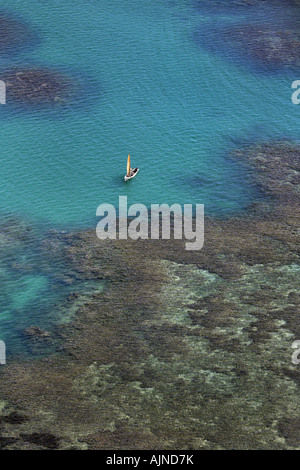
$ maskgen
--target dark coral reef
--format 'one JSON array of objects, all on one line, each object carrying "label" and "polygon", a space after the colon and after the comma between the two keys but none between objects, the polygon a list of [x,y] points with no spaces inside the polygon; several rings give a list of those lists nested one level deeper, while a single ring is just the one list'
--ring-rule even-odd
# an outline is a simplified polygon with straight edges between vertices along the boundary
[{"label": "dark coral reef", "polygon": [[[1,447],[7,449],[287,449],[300,448],[297,436],[299,428],[299,371],[291,360],[293,340],[300,338],[299,313],[299,185],[299,165],[300,147],[290,142],[264,143],[235,152],[234,158],[247,160],[254,167],[257,181],[267,198],[253,207],[247,216],[222,220],[206,219],[204,248],[198,252],[187,252],[182,241],[98,241],[94,230],[71,233],[52,232],[42,245],[46,257],[63,257],[71,287],[76,286],[65,307],[65,315],[74,318],[57,329],[61,342],[56,354],[33,361],[18,361],[1,368],[0,410]],[[44,338],[45,334],[37,325],[26,332],[30,342]],[[79,291],[78,286],[87,282],[94,286],[90,291]]]},{"label": "dark coral reef", "polygon": [[10,53],[14,51],[24,47],[32,42],[34,38],[33,34],[24,23],[8,16],[4,13],[0,11],[0,53]]},{"label": "dark coral reef", "polygon": [[281,27],[275,28],[268,25],[248,25],[246,26],[234,27],[230,29],[226,29],[223,33],[225,41],[241,52],[246,58],[250,58],[262,66],[273,68],[292,66],[298,66],[300,63],[300,35],[298,29],[282,29]]},{"label": "dark coral reef", "polygon": [[[299,2],[291,0],[285,6],[283,0],[258,1],[251,2],[212,2],[212,11],[216,17],[220,16],[220,20],[210,25],[208,35],[201,25],[195,33],[195,39],[197,43],[212,50],[216,53],[221,53],[229,61],[244,65],[260,71],[267,72],[281,71],[287,69],[296,69],[300,64],[300,36],[299,29],[300,13]],[[242,12],[247,11],[246,17],[237,15],[236,20],[231,25],[223,21],[221,14],[225,12],[236,13]],[[201,8],[201,2],[197,3],[198,7]]]},{"label": "dark coral reef", "polygon": [[204,31],[200,28],[195,34],[195,41],[202,47],[206,47],[216,53],[222,52],[222,56],[231,62],[248,67],[261,72],[272,72],[281,71],[287,69],[296,69],[300,63],[300,37],[299,28],[286,25],[250,24],[236,24],[230,27],[226,26],[223,27],[219,26],[212,28],[209,35],[206,35]]},{"label": "dark coral reef", "polygon": [[11,101],[19,102],[30,105],[64,103],[69,99],[72,93],[72,88],[70,82],[66,76],[58,72],[43,68],[32,68],[28,69],[16,69],[8,71],[2,75],[6,84],[7,94],[7,98]]}]

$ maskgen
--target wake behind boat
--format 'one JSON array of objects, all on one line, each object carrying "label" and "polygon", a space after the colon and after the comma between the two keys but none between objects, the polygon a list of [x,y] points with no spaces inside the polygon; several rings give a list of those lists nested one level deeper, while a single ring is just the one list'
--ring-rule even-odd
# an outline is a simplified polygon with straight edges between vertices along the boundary
[{"label": "wake behind boat", "polygon": [[128,179],[129,180],[136,176],[139,171],[139,168],[135,167],[137,168],[132,169],[130,165],[130,154],[128,155],[127,164],[127,172],[125,176],[124,177],[125,183]]}]

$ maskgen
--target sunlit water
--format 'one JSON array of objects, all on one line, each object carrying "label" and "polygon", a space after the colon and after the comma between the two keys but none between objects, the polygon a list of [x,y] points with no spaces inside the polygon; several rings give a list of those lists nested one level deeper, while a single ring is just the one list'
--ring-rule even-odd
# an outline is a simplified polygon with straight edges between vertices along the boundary
[{"label": "sunlit water", "polygon": [[[73,104],[52,109],[28,109],[9,102],[0,109],[1,135],[0,212],[24,219],[37,228],[37,234],[25,251],[17,254],[35,266],[29,273],[14,271],[11,258],[16,253],[3,256],[1,274],[0,313],[0,337],[11,341],[12,349],[17,347],[20,331],[33,324],[47,327],[58,319],[51,312],[68,290],[65,286],[53,288],[52,276],[61,268],[53,265],[53,274],[41,270],[37,248],[39,239],[48,228],[95,227],[97,205],[106,202],[117,204],[119,195],[128,195],[128,203],[203,203],[207,214],[222,216],[246,210],[251,203],[261,196],[244,166],[228,156],[234,149],[248,142],[284,137],[297,139],[300,109],[291,103],[291,82],[298,78],[291,70],[274,73],[260,71],[226,49],[226,45],[218,43],[218,28],[241,22],[268,21],[270,25],[282,17],[282,9],[262,5],[259,17],[252,8],[224,7],[224,2],[198,1],[126,0],[51,0],[5,0],[1,8],[25,22],[35,40],[17,51],[0,56],[1,70],[15,66],[45,66],[65,73],[74,83],[80,92]],[[125,185],[123,180],[129,151],[134,166],[140,166],[140,173],[135,180]]]}]

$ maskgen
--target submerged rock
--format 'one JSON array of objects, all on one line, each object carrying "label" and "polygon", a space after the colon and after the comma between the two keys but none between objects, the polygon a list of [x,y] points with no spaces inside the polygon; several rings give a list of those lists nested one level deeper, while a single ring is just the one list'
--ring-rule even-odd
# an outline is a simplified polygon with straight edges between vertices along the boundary
[{"label": "submerged rock", "polygon": [[52,434],[48,433],[33,433],[31,434],[21,434],[21,437],[24,442],[27,442],[31,444],[34,444],[39,447],[53,450],[58,449],[59,445],[59,438],[56,436]]},{"label": "submerged rock", "polygon": [[33,340],[40,341],[47,341],[51,339],[51,333],[48,332],[36,326],[32,326],[28,328],[24,330],[24,332],[26,336],[32,338]]}]

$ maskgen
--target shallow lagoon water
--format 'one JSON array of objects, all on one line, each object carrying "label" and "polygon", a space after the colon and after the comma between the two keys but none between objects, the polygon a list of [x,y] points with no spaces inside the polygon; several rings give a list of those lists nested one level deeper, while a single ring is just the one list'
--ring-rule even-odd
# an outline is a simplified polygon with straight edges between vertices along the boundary
[{"label": "shallow lagoon water", "polygon": [[[298,78],[293,71],[284,70],[275,74],[265,73],[245,64],[238,56],[217,54],[217,29],[240,22],[253,21],[253,9],[211,8],[211,2],[180,1],[176,2],[151,1],[141,6],[140,1],[54,0],[50,3],[36,0],[5,1],[5,11],[23,20],[37,39],[35,47],[27,45],[11,54],[0,54],[1,71],[16,67],[45,66],[61,72],[74,81],[80,92],[71,104],[51,108],[31,108],[9,102],[0,109],[1,137],[0,213],[27,220],[39,233],[24,248],[28,262],[32,259],[35,267],[31,273],[12,270],[5,254],[0,297],[0,336],[17,335],[37,320],[46,327],[58,320],[55,316],[47,317],[47,312],[68,293],[65,285],[53,292],[51,280],[61,267],[54,265],[44,273],[40,271],[37,247],[39,242],[49,228],[70,229],[95,226],[96,207],[103,202],[117,204],[119,195],[128,195],[128,203],[203,203],[207,214],[221,216],[245,212],[250,204],[262,196],[253,182],[246,166],[229,157],[231,151],[248,142],[279,138],[298,138],[299,109],[291,103],[291,82]],[[133,163],[141,168],[138,178],[125,186],[122,180],[129,151]],[[261,18],[276,22],[282,14],[282,6],[271,13],[267,1],[261,11]],[[206,38],[204,43],[198,40],[199,33]]]}]

